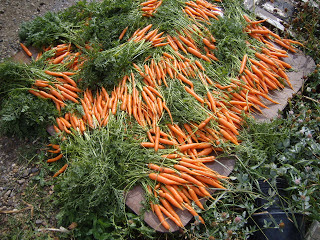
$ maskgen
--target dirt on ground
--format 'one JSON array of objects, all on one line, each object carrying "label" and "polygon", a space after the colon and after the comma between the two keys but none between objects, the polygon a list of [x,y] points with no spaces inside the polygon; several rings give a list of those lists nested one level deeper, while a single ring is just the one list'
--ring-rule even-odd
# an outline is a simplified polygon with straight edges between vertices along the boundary
[{"label": "dirt on ground", "polygon": [[0,62],[6,58],[12,56],[21,50],[19,43],[19,36],[18,38],[19,26],[25,21],[30,21],[36,17],[44,14],[48,11],[59,11],[68,7],[72,5],[78,1],[75,0],[0,0]]}]

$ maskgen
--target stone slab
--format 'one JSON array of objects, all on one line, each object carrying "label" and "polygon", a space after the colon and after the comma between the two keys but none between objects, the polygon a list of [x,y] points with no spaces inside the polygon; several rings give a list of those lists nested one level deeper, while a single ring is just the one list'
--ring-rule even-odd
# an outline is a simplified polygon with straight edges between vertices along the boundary
[{"label": "stone slab", "polygon": [[313,221],[309,230],[306,237],[306,240],[320,240],[320,224],[317,220]]}]

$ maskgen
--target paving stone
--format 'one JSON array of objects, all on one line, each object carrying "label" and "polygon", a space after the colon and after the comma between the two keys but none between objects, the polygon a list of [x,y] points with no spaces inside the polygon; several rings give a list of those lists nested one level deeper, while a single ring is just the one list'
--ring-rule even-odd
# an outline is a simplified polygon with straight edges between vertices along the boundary
[{"label": "paving stone", "polygon": [[306,240],[320,240],[320,223],[318,221],[314,221],[311,226],[306,237]]}]

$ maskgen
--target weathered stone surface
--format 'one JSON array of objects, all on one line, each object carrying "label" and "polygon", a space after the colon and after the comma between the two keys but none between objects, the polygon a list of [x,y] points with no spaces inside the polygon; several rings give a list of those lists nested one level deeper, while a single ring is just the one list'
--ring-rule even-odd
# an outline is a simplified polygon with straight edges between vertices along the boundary
[{"label": "weathered stone surface", "polygon": [[293,5],[293,0],[275,0],[271,1],[265,0],[244,0],[244,4],[247,9],[255,13],[256,16],[263,19],[268,19],[267,22],[268,22],[279,29],[283,31],[285,28],[284,26],[289,20],[293,14],[295,10],[294,3]]},{"label": "weathered stone surface", "polygon": [[320,223],[318,221],[314,221],[312,224],[306,237],[306,240],[320,240]]}]

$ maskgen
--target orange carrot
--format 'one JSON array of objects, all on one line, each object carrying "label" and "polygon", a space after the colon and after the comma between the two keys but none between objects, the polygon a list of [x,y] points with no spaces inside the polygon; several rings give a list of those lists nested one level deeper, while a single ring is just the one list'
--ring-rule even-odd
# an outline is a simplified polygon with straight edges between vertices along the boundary
[{"label": "orange carrot", "polygon": [[127,28],[124,28],[119,37],[119,40],[123,40],[122,39],[127,31],[129,26],[125,27]]},{"label": "orange carrot", "polygon": [[65,57],[69,54],[71,53],[67,51],[68,52],[66,52],[63,54],[55,58],[52,62],[53,64],[57,64],[62,62]]},{"label": "orange carrot", "polygon": [[178,73],[177,78],[183,82],[187,84],[192,88],[190,89],[193,89],[193,85],[192,81],[191,81],[182,75],[183,74]]},{"label": "orange carrot", "polygon": [[158,205],[161,211],[162,212],[171,220],[178,226],[182,228],[183,226],[181,222],[182,221],[180,221],[175,217],[164,207],[160,205]]},{"label": "orange carrot", "polygon": [[239,69],[239,74],[243,74],[242,73],[246,65],[247,59],[247,55],[246,53],[243,57],[241,64],[240,71]]},{"label": "orange carrot", "polygon": [[165,173],[160,173],[159,175],[171,180],[175,181],[181,184],[186,184],[189,182],[184,179],[173,174],[166,173],[164,172]]},{"label": "orange carrot", "polygon": [[57,177],[58,176],[65,171],[68,166],[68,164],[65,164],[64,166],[53,175],[53,177]]},{"label": "orange carrot", "polygon": [[164,218],[160,208],[158,204],[154,204],[153,207],[154,205],[154,211],[163,227],[168,230],[170,229],[170,225],[168,224]]},{"label": "orange carrot", "polygon": [[165,209],[169,212],[170,212],[172,216],[173,216],[181,222],[181,221],[175,210],[174,210],[169,202],[164,198],[160,198],[160,201]]},{"label": "orange carrot", "polygon": [[31,51],[22,43],[20,43],[20,45],[25,52],[30,58],[32,55]]},{"label": "orange carrot", "polygon": [[63,156],[63,154],[59,154],[59,155],[53,158],[48,159],[47,162],[48,163],[54,162],[60,160]]},{"label": "orange carrot", "polygon": [[216,188],[223,189],[227,189],[224,187],[220,184],[219,183],[216,179],[213,179],[209,177],[201,176],[195,176],[195,178],[202,182],[210,185]]},{"label": "orange carrot", "polygon": [[204,208],[199,199],[197,196],[197,195],[193,189],[191,188],[188,189],[190,195],[192,199],[196,204],[197,206],[203,210],[204,210]]},{"label": "orange carrot", "polygon": [[164,189],[166,188],[169,192],[168,191],[167,193],[172,195],[178,202],[178,203],[182,204],[180,203],[184,202],[183,198],[180,195],[175,188],[171,185],[166,185],[165,188],[160,188],[164,191],[165,192],[167,192],[163,190]]},{"label": "orange carrot", "polygon": [[183,210],[183,209],[180,203],[171,195],[162,191],[163,190],[159,190],[159,196],[164,198],[168,201],[174,206],[182,210]]},{"label": "orange carrot", "polygon": [[169,185],[175,184],[179,185],[179,183],[175,181],[171,180],[167,178],[165,178],[165,177],[155,173],[150,173],[149,176],[150,179],[160,182],[164,184],[171,184]]},{"label": "orange carrot", "polygon": [[186,86],[184,87],[186,91],[187,92],[192,95],[195,99],[201,103],[204,103],[204,99],[194,92],[194,90]]},{"label": "orange carrot", "polygon": [[204,223],[205,225],[205,223],[202,217],[200,216],[199,215],[189,204],[185,203],[182,205],[195,217],[199,218],[199,219],[203,225]]},{"label": "orange carrot", "polygon": [[212,146],[211,143],[203,142],[199,143],[195,143],[185,144],[178,147],[181,152],[183,152],[189,149],[193,149],[193,148],[197,149],[201,149],[210,147]]},{"label": "orange carrot", "polygon": [[70,100],[76,103],[79,103],[78,100],[71,96],[67,93],[63,91],[60,92],[62,96],[66,99]]}]

